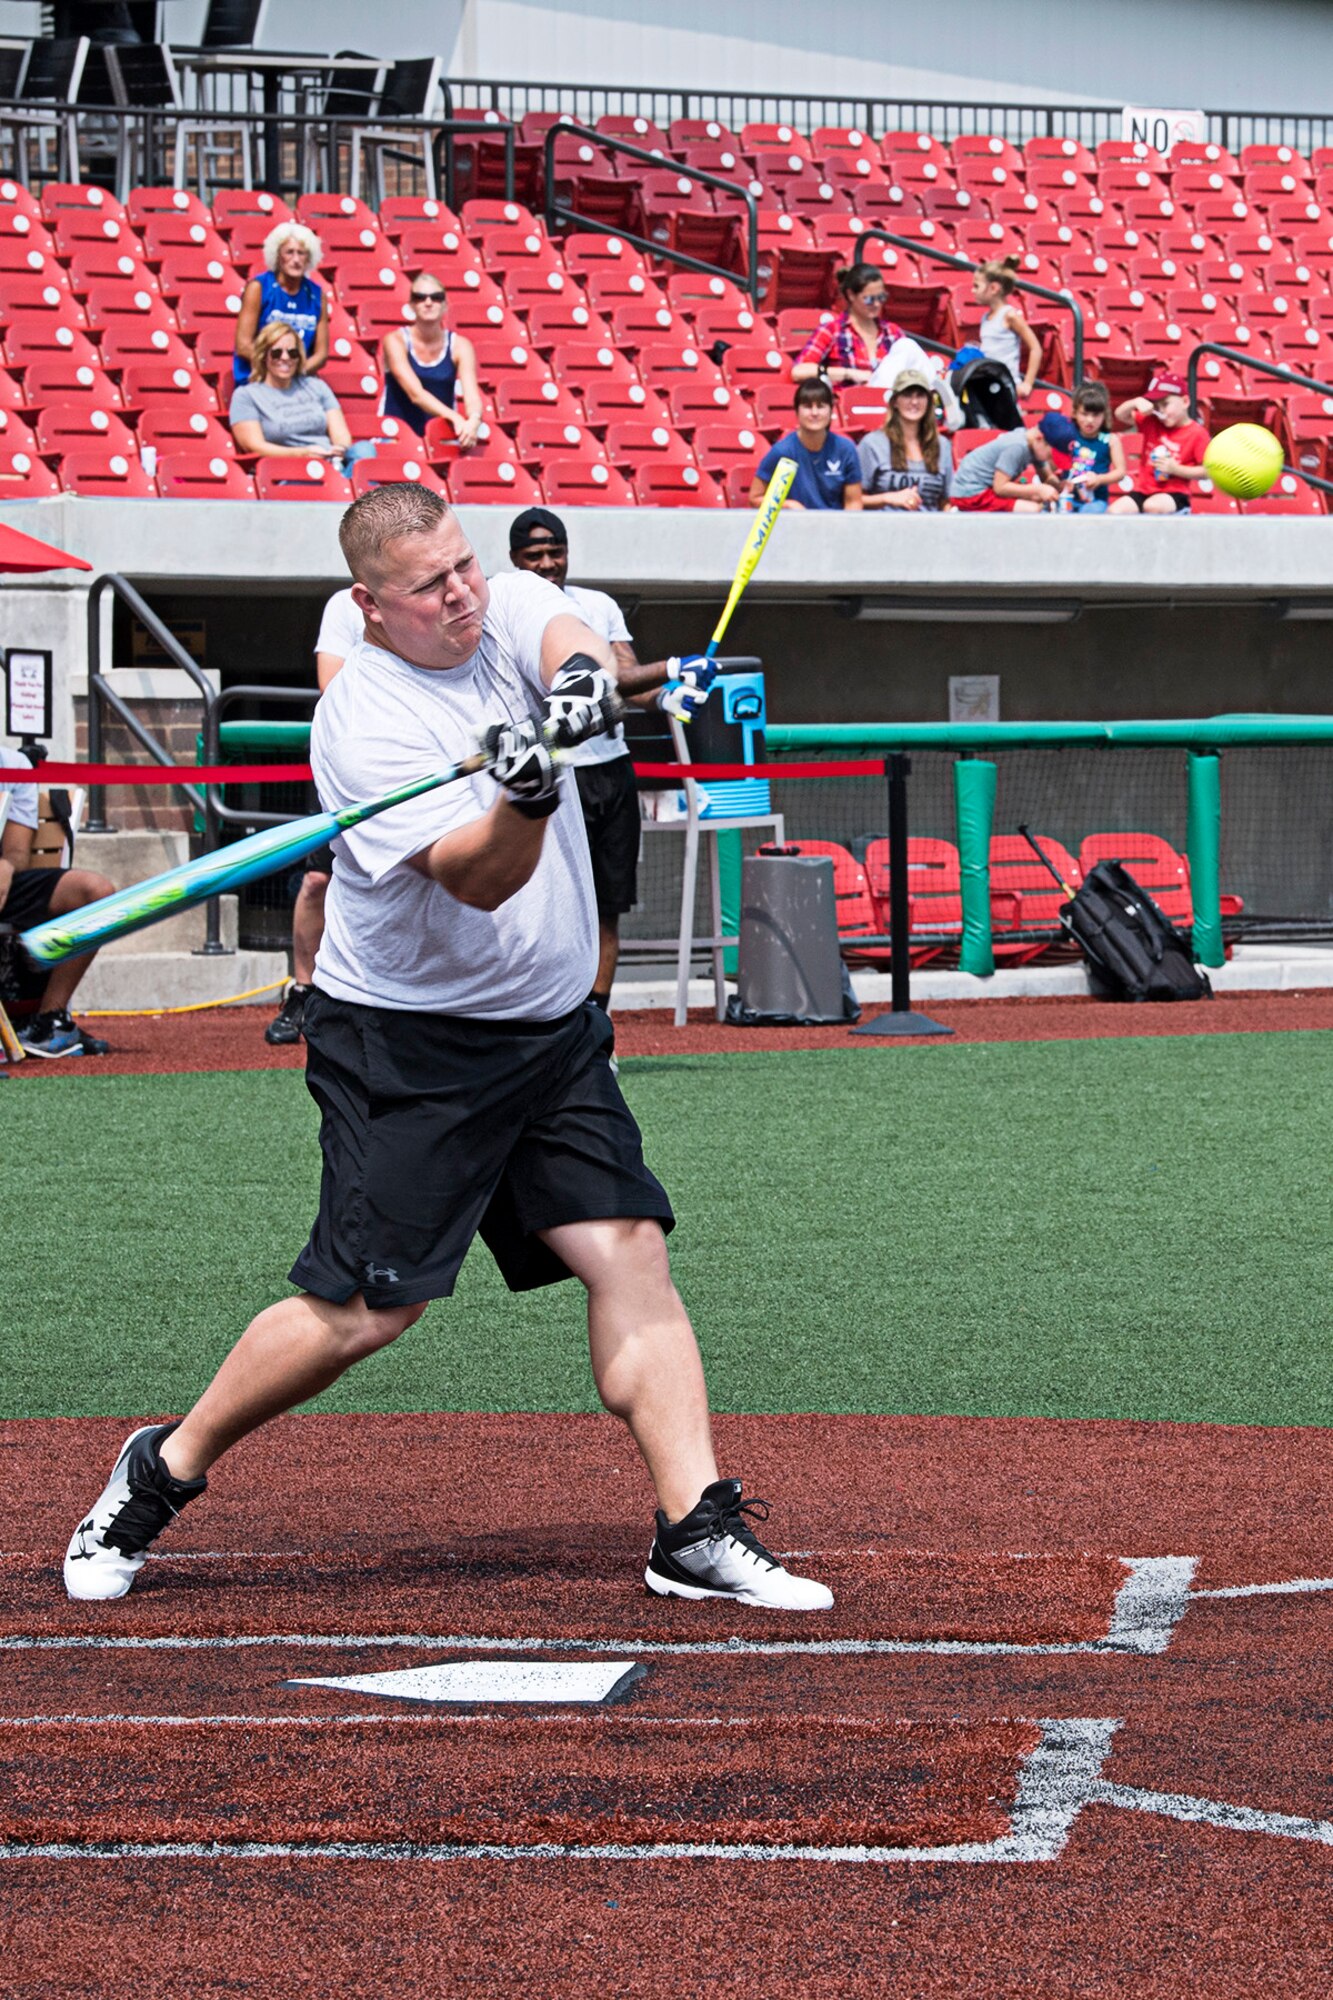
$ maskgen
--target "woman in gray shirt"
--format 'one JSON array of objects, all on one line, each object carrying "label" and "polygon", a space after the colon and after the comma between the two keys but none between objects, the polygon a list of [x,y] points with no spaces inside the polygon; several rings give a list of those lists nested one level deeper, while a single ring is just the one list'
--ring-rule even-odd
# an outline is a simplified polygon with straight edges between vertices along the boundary
[{"label": "woman in gray shirt", "polygon": [[321,378],[306,373],[306,357],[301,337],[284,320],[274,319],[257,334],[252,350],[250,379],[233,391],[229,416],[237,449],[244,455],[269,458],[310,457],[337,460],[345,473],[358,459],[374,455],[374,442],[353,443],[348,424],[331,389]]},{"label": "woman in gray shirt", "polygon": [[905,369],[895,378],[884,428],[863,438],[859,447],[865,509],[893,509],[901,511],[941,511],[949,497],[952,483],[952,456],[949,441],[938,433],[934,410],[933,390],[928,377],[918,369]]}]

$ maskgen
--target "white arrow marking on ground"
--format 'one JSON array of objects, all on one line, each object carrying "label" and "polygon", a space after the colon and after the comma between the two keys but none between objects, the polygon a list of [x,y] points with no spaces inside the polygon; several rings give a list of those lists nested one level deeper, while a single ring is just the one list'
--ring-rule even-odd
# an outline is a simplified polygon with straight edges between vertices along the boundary
[{"label": "white arrow marking on ground", "polygon": [[607,1701],[645,1671],[634,1662],[613,1660],[569,1662],[466,1661],[441,1663],[418,1668],[327,1678],[300,1677],[286,1683],[414,1701],[483,1705],[525,1703],[597,1704]]}]

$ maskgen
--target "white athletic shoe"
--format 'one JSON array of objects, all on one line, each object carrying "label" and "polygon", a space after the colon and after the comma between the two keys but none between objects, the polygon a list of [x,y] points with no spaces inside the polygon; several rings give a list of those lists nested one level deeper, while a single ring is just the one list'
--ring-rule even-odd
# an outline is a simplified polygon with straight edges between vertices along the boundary
[{"label": "white athletic shoe", "polygon": [[159,1457],[159,1445],[177,1427],[176,1423],[142,1426],[125,1441],[104,1491],[73,1533],[64,1562],[64,1580],[69,1597],[80,1600],[105,1600],[123,1597],[129,1590],[154,1540],[189,1501],[206,1489],[206,1478],[185,1482],[175,1479]]},{"label": "white athletic shoe", "polygon": [[769,1508],[761,1499],[743,1500],[741,1481],[721,1479],[707,1487],[693,1511],[673,1525],[659,1509],[656,1515],[656,1532],[645,1573],[645,1583],[652,1594],[693,1599],[722,1598],[775,1610],[814,1611],[831,1609],[834,1601],[831,1591],[813,1580],[791,1574],[759,1541],[746,1516],[766,1521]]}]

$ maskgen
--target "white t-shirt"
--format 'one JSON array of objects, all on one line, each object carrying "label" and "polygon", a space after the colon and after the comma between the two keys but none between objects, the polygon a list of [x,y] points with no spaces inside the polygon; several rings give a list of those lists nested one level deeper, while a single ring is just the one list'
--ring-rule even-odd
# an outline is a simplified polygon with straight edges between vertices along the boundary
[{"label": "white t-shirt", "polygon": [[345,660],[356,643],[362,638],[365,629],[363,616],[349,587],[334,594],[327,602],[324,608],[315,648],[316,653],[329,653]]},{"label": "white t-shirt", "polygon": [[[585,828],[576,785],[564,782],[559,808],[547,821],[539,865],[525,886],[492,913],[467,907],[405,863],[437,840],[484,815],[500,790],[484,772],[405,802],[339,836],[314,979],[321,991],[356,1004],[486,1019],[554,1020],[583,1002],[594,983],[597,959],[597,916]],[[571,611],[567,596],[534,575],[514,574],[492,579],[482,639],[470,662],[449,671],[416,668],[362,636],[316,707],[310,760],[322,803],[329,811],[382,795],[418,775],[440,770],[474,752],[487,724],[543,715],[540,645],[548,622]]]},{"label": "white t-shirt", "polygon": [[[0,787],[0,797],[7,794],[10,802],[7,818],[9,822],[35,830],[39,826],[38,803],[38,789],[36,783]],[[27,760],[18,750],[0,743],[0,767],[32,769]]]},{"label": "white t-shirt", "polygon": [[[609,643],[630,641],[631,637],[619,604],[608,594],[582,587],[565,585],[563,592],[580,618]],[[623,728],[618,726],[615,730],[592,737],[563,754],[570,765],[590,765],[608,762],[628,754]]]}]

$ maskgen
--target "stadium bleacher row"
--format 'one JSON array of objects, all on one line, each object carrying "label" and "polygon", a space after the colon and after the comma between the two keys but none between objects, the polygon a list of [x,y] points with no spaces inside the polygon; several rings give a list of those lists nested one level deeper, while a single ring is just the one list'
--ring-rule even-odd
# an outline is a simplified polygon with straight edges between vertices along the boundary
[{"label": "stadium bleacher row", "polygon": [[[661,174],[570,133],[553,140],[556,193],[605,226],[553,239],[528,203],[493,190],[504,151],[484,127],[458,142],[459,212],[424,197],[388,197],[378,211],[338,193],[301,196],[294,213],[319,233],[331,299],[329,382],[356,437],[387,440],[347,479],[322,461],[238,459],[225,421],[236,313],[268,230],[292,212],[276,195],[220,189],[212,205],[172,188],[133,189],[125,206],[100,187],[50,183],[38,197],[12,180],[0,184],[0,496],[38,499],[55,493],[345,499],[384,477],[422,478],[469,502],[743,506],[758,456],[791,422],[790,362],[831,300],[834,269],[862,255],[885,269],[888,317],[908,331],[957,347],[976,327],[968,276],[864,235],[872,227],[972,260],[1018,250],[1030,281],[1073,293],[1085,311],[1085,373],[1104,379],[1115,400],[1141,392],[1153,365],[1183,367],[1193,347],[1210,340],[1333,382],[1333,148],[1304,157],[1280,146],[1176,148],[1167,161],[1144,147],[1036,138],[1023,149],[977,134],[946,144],[930,135],[748,125],[738,134],[700,120],[677,121],[665,132],[641,119],[609,117],[597,129],[663,156]],[[447,286],[449,322],[474,341],[489,420],[480,447],[463,458],[440,422],[420,438],[379,415],[378,339],[407,318],[408,273],[430,267]],[[1268,422],[1299,469],[1322,478],[1333,464],[1333,397],[1272,381],[1211,355],[1201,363],[1205,423]],[[1038,299],[1029,314],[1044,344],[1043,379],[1029,412],[1069,407],[1069,316]],[[759,200],[758,310],[746,289],[745,236],[736,202],[681,176],[680,162],[738,179]],[[543,137],[555,114],[533,114],[517,128],[519,192],[542,195]],[[670,269],[625,243],[617,227],[728,268],[733,275]],[[855,437],[884,421],[880,392],[840,391],[839,427]],[[1322,514],[1320,493],[1288,474],[1256,510]],[[1204,492],[1199,510],[1235,511],[1237,502]]]}]

